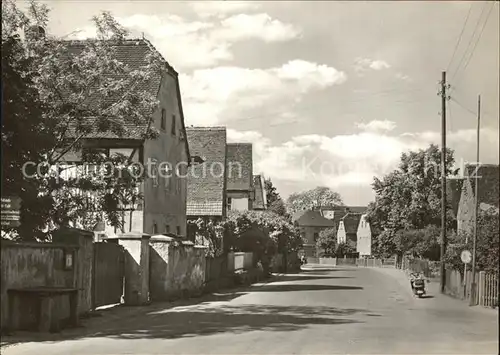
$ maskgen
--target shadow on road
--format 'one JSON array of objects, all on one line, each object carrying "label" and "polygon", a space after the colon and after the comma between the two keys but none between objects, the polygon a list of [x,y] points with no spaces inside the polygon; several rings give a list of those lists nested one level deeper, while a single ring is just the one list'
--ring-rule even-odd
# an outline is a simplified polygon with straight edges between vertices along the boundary
[{"label": "shadow on road", "polygon": [[357,290],[362,290],[364,287],[356,286],[328,285],[322,285],[300,284],[285,284],[281,285],[275,284],[268,284],[261,287],[255,288],[250,288],[250,292],[275,292],[298,291],[324,291]]},{"label": "shadow on road", "polygon": [[296,331],[312,325],[342,325],[364,322],[354,317],[350,320],[346,317],[358,314],[362,315],[370,312],[360,309],[345,309],[325,307],[259,305],[219,305],[207,302],[200,304],[168,308],[168,304],[134,308],[135,312],[128,312],[125,308],[121,312],[102,317],[97,321],[90,323],[83,329],[72,329],[56,335],[30,334],[23,339],[2,339],[4,344],[22,342],[49,342],[99,337],[122,339],[167,339],[184,338],[221,333],[232,333],[237,334],[256,330],[263,331]]},{"label": "shadow on road", "polygon": [[323,268],[317,267],[313,268],[311,268],[301,269],[300,273],[311,273],[324,274],[328,274],[332,272],[348,272],[357,271],[358,269],[354,267],[352,268],[346,268],[326,267]]},{"label": "shadow on road", "polygon": [[332,276],[325,274],[316,274],[318,275],[312,274],[287,274],[283,275],[280,275],[277,281],[280,282],[284,281],[285,282],[299,281],[314,280],[319,280],[340,279],[351,279],[354,277],[344,276]]}]

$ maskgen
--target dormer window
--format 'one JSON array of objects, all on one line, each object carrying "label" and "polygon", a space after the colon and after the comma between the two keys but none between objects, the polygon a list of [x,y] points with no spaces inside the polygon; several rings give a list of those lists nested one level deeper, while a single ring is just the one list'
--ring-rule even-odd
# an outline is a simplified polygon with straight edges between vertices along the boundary
[{"label": "dormer window", "polygon": [[191,161],[192,165],[194,165],[203,164],[206,160],[206,158],[198,155],[195,155],[191,157]]}]

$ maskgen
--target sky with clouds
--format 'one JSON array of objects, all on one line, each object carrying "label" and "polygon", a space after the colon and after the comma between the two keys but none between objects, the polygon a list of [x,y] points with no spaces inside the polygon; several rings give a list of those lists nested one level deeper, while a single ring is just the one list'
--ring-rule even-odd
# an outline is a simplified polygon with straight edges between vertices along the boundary
[{"label": "sky with clouds", "polygon": [[83,38],[93,35],[89,19],[101,10],[108,10],[138,38],[144,34],[179,73],[186,124],[200,126],[227,125],[229,141],[250,142],[254,143],[254,172],[270,177],[283,196],[320,185],[329,186],[339,192],[348,205],[366,205],[373,197],[370,185],[373,179],[393,169],[402,151],[421,148],[440,141],[440,99],[437,95],[442,71],[446,69],[451,86],[447,126],[448,145],[455,150],[458,163],[475,160],[477,94],[482,96],[481,161],[498,164],[499,124],[498,86],[499,80],[499,5],[493,2],[370,2],[275,2],[225,1],[215,2],[54,0],[46,2],[52,10],[50,28],[55,35]]}]

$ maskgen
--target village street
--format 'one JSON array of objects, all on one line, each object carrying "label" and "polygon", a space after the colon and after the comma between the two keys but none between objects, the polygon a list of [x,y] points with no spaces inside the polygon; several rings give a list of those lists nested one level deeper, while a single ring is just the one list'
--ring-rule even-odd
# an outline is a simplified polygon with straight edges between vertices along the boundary
[{"label": "village street", "polygon": [[462,302],[438,294],[435,282],[428,284],[429,298],[417,299],[412,297],[404,274],[395,269],[349,268],[325,268],[317,266],[308,268],[298,275],[279,275],[276,281],[255,285],[249,288],[223,292],[200,299],[170,304],[157,304],[147,307],[106,310],[104,316],[85,321],[85,328],[65,331],[50,341],[42,340],[2,347],[3,355],[62,354],[329,354],[333,353],[354,354],[368,353],[417,354],[495,354],[498,348],[497,311],[468,307]]}]

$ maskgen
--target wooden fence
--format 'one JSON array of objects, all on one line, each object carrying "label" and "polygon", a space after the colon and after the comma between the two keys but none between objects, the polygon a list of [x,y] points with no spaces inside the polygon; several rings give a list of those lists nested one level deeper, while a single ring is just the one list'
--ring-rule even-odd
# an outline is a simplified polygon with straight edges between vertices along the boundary
[{"label": "wooden fence", "polygon": [[499,301],[499,295],[498,280],[497,275],[487,274],[483,271],[479,272],[478,292],[478,296],[477,300],[479,305],[487,307],[498,307]]},{"label": "wooden fence", "polygon": [[[474,305],[478,305],[486,307],[498,307],[499,297],[498,279],[496,275],[488,274],[483,271],[475,273],[475,281],[477,286],[475,290],[474,301]],[[446,277],[445,290],[448,295],[462,300],[469,301],[472,288],[472,271],[467,271],[463,276],[458,269],[456,270],[447,269],[446,272]]]}]

